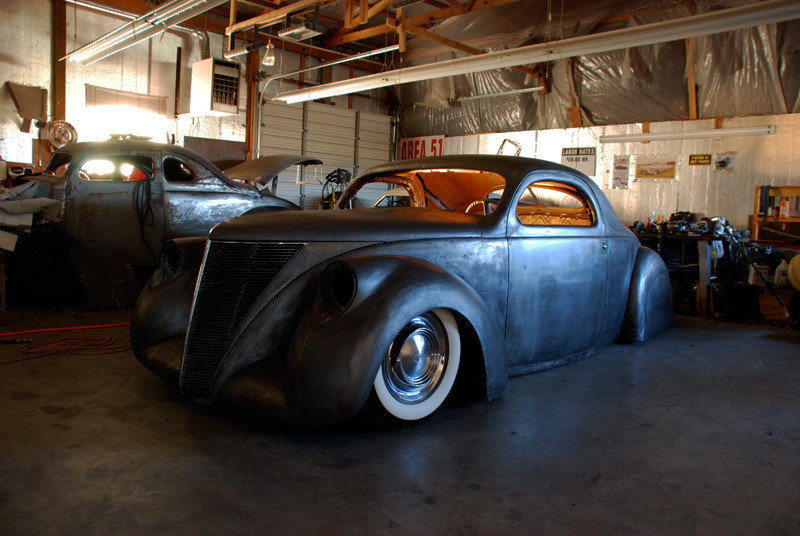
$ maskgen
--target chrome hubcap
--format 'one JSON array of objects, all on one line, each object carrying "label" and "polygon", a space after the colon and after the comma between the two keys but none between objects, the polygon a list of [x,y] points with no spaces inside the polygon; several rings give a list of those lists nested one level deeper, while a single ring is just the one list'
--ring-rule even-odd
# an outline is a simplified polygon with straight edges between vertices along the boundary
[{"label": "chrome hubcap", "polygon": [[431,313],[426,313],[411,320],[400,332],[391,345],[382,365],[383,376],[386,386],[394,398],[403,403],[412,404],[423,401],[435,391],[443,376],[446,366],[448,347],[447,337],[444,327],[437,317]]}]

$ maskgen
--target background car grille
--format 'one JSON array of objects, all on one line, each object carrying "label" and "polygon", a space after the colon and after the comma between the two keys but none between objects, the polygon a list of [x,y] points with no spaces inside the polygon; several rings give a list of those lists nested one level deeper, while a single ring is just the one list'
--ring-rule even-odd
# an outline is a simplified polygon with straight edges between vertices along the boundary
[{"label": "background car grille", "polygon": [[180,387],[183,394],[194,399],[206,399],[215,370],[232,335],[257,298],[283,267],[304,244],[300,243],[247,243],[211,242],[202,272],[186,342],[180,378]]}]

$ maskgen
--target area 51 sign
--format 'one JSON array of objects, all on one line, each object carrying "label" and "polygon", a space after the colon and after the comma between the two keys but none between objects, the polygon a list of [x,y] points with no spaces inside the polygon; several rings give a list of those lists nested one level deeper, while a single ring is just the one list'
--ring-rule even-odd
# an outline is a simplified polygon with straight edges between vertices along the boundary
[{"label": "area 51 sign", "polygon": [[432,156],[441,156],[443,153],[443,142],[444,136],[423,136],[425,137],[404,138],[400,140],[400,160]]}]

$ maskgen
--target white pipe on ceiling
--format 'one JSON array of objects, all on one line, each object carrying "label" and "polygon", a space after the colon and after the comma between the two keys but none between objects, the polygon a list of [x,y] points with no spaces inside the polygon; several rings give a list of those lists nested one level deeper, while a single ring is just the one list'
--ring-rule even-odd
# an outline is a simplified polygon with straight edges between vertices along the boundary
[{"label": "white pipe on ceiling", "polygon": [[436,63],[404,68],[288,92],[277,95],[273,99],[291,104],[390,86],[450,76],[557,60],[573,57],[714,34],[755,26],[781,22],[800,18],[800,0],[768,0],[746,5],[702,14],[591,35],[577,37],[474,56],[463,57]]}]

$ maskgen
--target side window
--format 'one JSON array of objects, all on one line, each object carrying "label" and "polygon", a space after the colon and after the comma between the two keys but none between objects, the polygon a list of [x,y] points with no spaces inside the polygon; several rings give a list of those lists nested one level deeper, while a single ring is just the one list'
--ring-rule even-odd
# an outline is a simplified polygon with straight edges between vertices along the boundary
[{"label": "side window", "polygon": [[595,211],[589,199],[578,189],[568,184],[552,181],[534,183],[527,187],[520,198],[516,210],[517,219],[524,225],[529,226],[592,226],[595,222]]},{"label": "side window", "polygon": [[116,181],[133,181],[148,180],[152,178],[153,168],[153,162],[151,158],[144,156],[135,156],[123,155],[89,159],[82,164],[77,176],[82,180],[107,182]]},{"label": "side window", "polygon": [[176,182],[191,182],[195,180],[195,175],[191,168],[176,158],[172,157],[166,157],[163,162],[163,169],[164,177],[167,181]]}]

